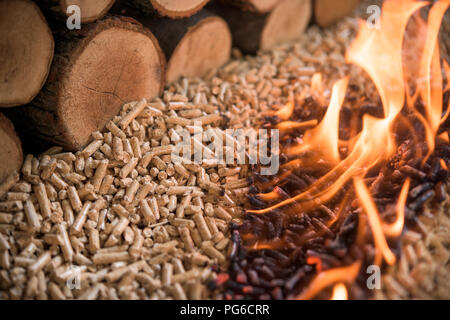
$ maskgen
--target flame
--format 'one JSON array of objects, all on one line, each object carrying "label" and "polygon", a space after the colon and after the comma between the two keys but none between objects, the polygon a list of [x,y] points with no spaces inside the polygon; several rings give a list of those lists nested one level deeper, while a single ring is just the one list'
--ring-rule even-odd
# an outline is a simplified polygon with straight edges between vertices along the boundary
[{"label": "flame", "polygon": [[382,226],[376,206],[366,186],[363,181],[360,177],[354,177],[354,184],[356,192],[362,206],[367,214],[372,231],[376,247],[382,254],[385,260],[389,264],[394,264],[396,260],[395,256],[390,249],[386,241]]},{"label": "flame", "polygon": [[308,151],[312,151],[320,154],[321,158],[331,162],[332,163],[337,163],[340,161],[340,157],[338,149],[339,115],[340,110],[343,103],[348,82],[348,78],[344,78],[334,84],[330,104],[324,118],[318,126],[306,132],[304,138],[304,142],[299,146],[294,147],[287,151],[288,154],[297,154]]},{"label": "flame", "polygon": [[330,300],[348,300],[348,295],[347,290],[344,284],[343,283],[339,283],[334,286],[332,296]]},{"label": "flame", "polygon": [[[329,171],[296,196],[285,199],[276,187],[272,192],[259,195],[262,200],[279,201],[268,208],[248,211],[259,215],[289,205],[289,212],[306,214],[331,200],[352,181],[354,189],[348,189],[341,203],[338,213],[325,223],[330,227],[337,221],[355,193],[365,214],[361,214],[358,225],[356,244],[363,245],[370,226],[376,250],[374,263],[380,265],[384,259],[390,266],[397,261],[389,246],[386,237],[399,237],[404,229],[405,217],[405,208],[411,181],[406,179],[399,194],[394,222],[388,223],[382,221],[375,202],[363,180],[371,168],[377,168],[388,161],[397,153],[396,128],[400,124],[414,134],[415,126],[402,111],[406,106],[408,113],[412,111],[424,128],[427,153],[418,146],[415,151],[424,164],[435,148],[435,141],[440,126],[450,114],[450,105],[443,106],[443,93],[450,88],[450,68],[447,62],[440,63],[438,35],[443,16],[450,5],[450,0],[439,0],[432,5],[426,22],[419,16],[419,9],[431,3],[417,0],[384,0],[379,29],[371,29],[364,21],[360,21],[359,33],[346,54],[346,62],[356,65],[363,69],[373,81],[381,100],[384,116],[376,117],[366,114],[362,117],[362,129],[345,141],[339,139],[340,112],[344,102],[349,79],[344,77],[333,85],[329,106],[323,118],[319,123],[311,121],[297,122],[289,120],[294,112],[294,103],[290,102],[274,113],[283,121],[275,127],[283,131],[314,126],[306,130],[302,138],[297,139],[296,143],[281,151],[289,157],[289,162],[282,165],[283,172],[271,186],[277,184],[301,166],[317,163],[329,165]],[[332,299],[347,298],[347,290],[343,282],[353,282],[359,271],[361,262],[357,262],[347,267],[322,271],[322,261],[316,257],[308,257],[307,263],[316,265],[317,275],[306,289],[299,295],[297,299],[310,299],[325,288],[335,283]],[[311,93],[322,102],[323,96],[322,74],[314,74],[311,83]],[[270,242],[256,242],[255,248],[276,248],[284,244],[278,239]],[[414,38],[404,37],[409,20],[414,22],[418,30]],[[440,159],[440,166],[448,171],[448,166],[444,159]],[[445,132],[438,136],[447,142],[450,136]],[[420,145],[419,137],[413,136],[411,141],[418,141],[413,145]],[[444,77],[447,81],[447,87],[443,89]],[[448,108],[443,116],[444,107]],[[339,147],[345,147],[341,153]],[[409,55],[405,55],[405,47]]]},{"label": "flame", "polygon": [[328,287],[334,283],[341,282],[345,282],[349,283],[353,282],[356,278],[358,274],[360,267],[361,263],[358,261],[349,266],[327,270],[319,273],[312,281],[308,287],[298,296],[297,295],[297,300],[307,300],[312,298],[318,294],[319,292]]},{"label": "flame", "polygon": [[276,112],[275,113],[276,117],[277,115],[279,119],[283,120],[287,120],[292,116],[294,109],[294,103],[293,101],[289,101],[287,104]]},{"label": "flame", "polygon": [[317,125],[318,121],[315,119],[313,120],[305,121],[303,122],[287,121],[282,122],[276,125],[275,128],[281,130],[281,131],[285,131],[297,129],[307,127],[312,127]]},{"label": "flame", "polygon": [[397,213],[395,222],[391,224],[383,224],[383,230],[384,234],[388,236],[395,237],[399,236],[403,230],[405,213],[404,212],[410,185],[410,180],[408,177],[402,187],[397,205],[396,213]]}]

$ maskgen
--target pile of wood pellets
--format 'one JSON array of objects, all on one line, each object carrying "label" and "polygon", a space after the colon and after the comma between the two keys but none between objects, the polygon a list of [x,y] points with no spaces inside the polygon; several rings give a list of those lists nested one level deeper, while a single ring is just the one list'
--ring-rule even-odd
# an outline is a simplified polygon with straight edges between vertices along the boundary
[{"label": "pile of wood pellets", "polygon": [[[200,120],[202,127],[219,129],[258,128],[265,111],[277,105],[282,106],[293,97],[301,99],[310,86],[314,73],[322,72],[324,103],[329,99],[331,84],[340,78],[348,75],[368,101],[379,99],[373,85],[360,69],[345,64],[345,52],[356,33],[358,20],[350,16],[328,30],[310,27],[300,40],[257,55],[243,57],[237,49],[228,64],[203,79],[182,79],[167,88],[162,97],[149,101],[144,100],[125,104],[120,114],[107,124],[104,131],[92,133],[92,141],[85,149],[75,153],[64,152],[60,147],[51,148],[39,156],[26,155],[21,172],[11,174],[0,186],[0,299],[223,299],[221,292],[209,290],[209,283],[217,282],[218,273],[227,271],[227,258],[231,245],[229,230],[230,223],[240,224],[247,193],[249,165],[224,165],[207,158],[202,164],[173,162],[171,156],[174,146],[179,142],[181,130],[195,131],[195,126]],[[448,232],[443,233],[439,225],[443,220],[448,226],[448,210],[441,215],[429,215],[422,237],[425,247],[438,246],[440,259],[434,260],[433,270],[426,270],[428,279],[435,279],[437,272],[448,284],[448,275],[441,275],[449,259],[448,250],[430,234],[438,234],[440,239],[448,239]],[[430,291],[417,291],[423,274],[418,268],[417,276],[408,277],[409,285],[377,293],[378,298],[435,297]],[[416,239],[404,239],[405,258],[411,267],[431,258],[420,244],[410,247]],[[382,282],[391,284],[399,264],[388,271],[392,278]],[[207,150],[203,141],[192,141]],[[426,252],[424,261],[419,252]]]},{"label": "pile of wood pellets", "polygon": [[[186,96],[167,91],[163,100],[157,99],[150,104],[145,100],[126,104],[121,113],[106,125],[106,131],[92,133],[93,141],[78,153],[63,152],[59,147],[52,148],[38,157],[27,155],[20,173],[13,173],[0,187],[0,291],[0,299],[198,299],[211,298],[205,284],[214,280],[217,272],[226,270],[226,253],[229,243],[228,224],[241,216],[240,201],[245,198],[247,183],[245,168],[221,165],[213,159],[205,159],[201,164],[172,162],[171,154],[180,137],[180,130],[193,130],[194,123],[207,127],[223,122],[217,107],[201,101],[191,104]],[[196,141],[204,148],[203,142]],[[202,94],[194,96],[202,99]]]}]

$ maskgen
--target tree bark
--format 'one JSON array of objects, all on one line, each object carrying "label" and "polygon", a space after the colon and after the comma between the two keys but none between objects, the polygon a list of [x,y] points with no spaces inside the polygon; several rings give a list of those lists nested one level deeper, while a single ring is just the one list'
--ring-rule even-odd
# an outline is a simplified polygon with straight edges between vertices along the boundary
[{"label": "tree bark", "polygon": [[165,59],[155,37],[133,19],[121,17],[109,17],[85,26],[78,32],[68,30],[61,26],[56,34],[57,41],[56,54],[49,78],[44,88],[32,103],[15,113],[14,117],[24,128],[20,131],[33,138],[37,137],[75,151],[81,148],[89,142],[91,133],[102,129],[108,120],[117,114],[125,102],[146,98],[150,99],[161,94],[164,87],[164,79]]},{"label": "tree bark", "polygon": [[311,16],[311,0],[282,0],[269,12],[264,14],[247,11],[243,11],[238,8],[218,3],[211,3],[207,8],[224,18],[230,26],[233,38],[233,45],[239,48],[245,53],[253,54],[260,49],[264,50],[269,49],[281,43],[291,41],[301,36],[309,23]]},{"label": "tree bark", "polygon": [[54,40],[50,29],[45,19],[40,10],[32,1],[26,0],[18,0],[14,1],[6,0],[0,0],[0,107],[9,107],[27,104],[36,96],[43,86],[48,75],[54,52]]}]

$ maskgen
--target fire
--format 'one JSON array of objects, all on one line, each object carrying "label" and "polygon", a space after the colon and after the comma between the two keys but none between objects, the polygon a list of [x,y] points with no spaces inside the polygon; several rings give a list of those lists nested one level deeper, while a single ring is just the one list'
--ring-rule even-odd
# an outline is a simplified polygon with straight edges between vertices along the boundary
[{"label": "fire", "polygon": [[347,290],[344,284],[343,283],[339,283],[334,286],[332,296],[330,300],[348,300],[348,295]]},{"label": "fire", "polygon": [[321,272],[315,277],[311,283],[297,298],[299,300],[304,300],[311,299],[324,289],[328,287],[334,283],[341,282],[345,282],[349,283],[353,282],[356,278],[358,274],[360,267],[360,262],[356,262],[351,265],[346,267],[332,269],[325,271]]},{"label": "fire", "polygon": [[[395,264],[396,258],[388,244],[386,237],[397,237],[402,233],[404,226],[406,201],[410,187],[410,179],[405,180],[398,199],[395,221],[390,224],[385,223],[381,218],[374,200],[364,180],[370,170],[384,165],[397,151],[395,125],[404,120],[401,112],[406,108],[413,112],[424,126],[427,154],[422,160],[423,165],[434,149],[439,127],[450,113],[450,105],[443,117],[443,92],[444,94],[442,68],[447,81],[447,89],[450,88],[450,68],[445,61],[441,67],[438,40],[439,27],[444,14],[450,4],[450,0],[441,0],[432,6],[427,21],[418,20],[420,26],[427,28],[421,34],[424,38],[424,44],[412,48],[414,56],[419,58],[419,63],[414,66],[404,60],[404,38],[408,22],[418,10],[430,4],[424,1],[406,0],[388,0],[384,2],[379,29],[371,29],[361,20],[358,34],[346,55],[346,62],[360,67],[370,76],[379,94],[384,112],[383,117],[376,117],[366,114],[362,117],[362,129],[347,140],[341,140],[339,136],[340,113],[345,100],[349,79],[343,78],[334,84],[328,108],[322,120],[318,123],[314,120],[303,122],[290,121],[296,105],[291,101],[274,114],[284,121],[275,126],[282,132],[289,132],[301,128],[307,129],[304,135],[295,145],[285,148],[282,152],[289,157],[290,162],[282,165],[282,169],[290,170],[315,163],[324,163],[330,166],[330,170],[301,193],[286,199],[280,195],[279,189],[275,188],[272,192],[258,195],[264,200],[280,201],[270,207],[260,210],[248,210],[252,213],[262,214],[290,205],[295,205],[295,211],[307,213],[330,201],[342,188],[352,182],[353,191],[345,196],[345,202],[350,201],[349,197],[356,196],[363,210],[358,227],[358,236],[362,238],[366,225],[370,228],[376,248],[375,264],[383,259],[389,264]],[[358,261],[349,267],[320,271],[309,286],[298,298],[309,299],[328,286],[338,283],[334,288],[333,298],[347,298],[347,290],[343,282],[352,282],[359,272],[360,265]],[[323,97],[322,79],[320,74],[314,74],[311,85],[311,91]],[[338,220],[340,213],[328,222],[329,226]],[[415,108],[419,99],[423,106],[423,110]],[[449,170],[442,159],[441,167]],[[320,261],[309,261],[315,264],[321,266]],[[265,244],[263,248],[271,248],[271,244]],[[444,134],[442,139],[448,139],[448,134]],[[345,152],[340,151],[340,147],[345,147]],[[413,19],[421,19],[418,14]]]}]

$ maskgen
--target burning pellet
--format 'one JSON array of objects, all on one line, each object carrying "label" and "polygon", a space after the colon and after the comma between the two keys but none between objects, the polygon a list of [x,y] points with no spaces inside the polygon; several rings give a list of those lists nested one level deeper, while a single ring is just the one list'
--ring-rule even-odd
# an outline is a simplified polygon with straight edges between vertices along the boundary
[{"label": "burning pellet", "polygon": [[73,258],[73,251],[65,226],[61,224],[57,224],[57,228],[61,237],[62,242],[60,244],[63,255],[66,262],[71,262]]},{"label": "burning pellet", "polygon": [[51,260],[51,255],[49,251],[46,251],[39,256],[35,262],[28,267],[28,271],[29,275],[34,275],[36,274],[46,266]]},{"label": "burning pellet", "polygon": [[98,192],[100,188],[102,182],[107,170],[109,162],[108,160],[102,160],[98,166],[92,179],[91,178],[91,183],[94,187],[94,191]]},{"label": "burning pellet", "polygon": [[140,203],[140,211],[144,217],[144,218],[148,224],[152,224],[156,223],[157,220],[154,214],[147,201],[148,200],[142,200]]},{"label": "burning pellet", "polygon": [[51,216],[51,210],[50,201],[48,198],[45,186],[43,183],[39,183],[38,185],[34,186],[34,191],[39,204],[40,210],[41,215],[45,218]]},{"label": "burning pellet", "polygon": [[70,186],[67,191],[67,194],[71,205],[74,210],[78,212],[82,209],[82,203],[80,199],[77,191],[75,187],[71,186]]},{"label": "burning pellet", "polygon": [[91,202],[87,201],[86,201],[77,216],[72,226],[71,227],[71,232],[73,232],[75,234],[80,233],[83,227],[86,220],[88,211],[89,211],[91,206]]},{"label": "burning pellet", "polygon": [[130,173],[136,166],[138,162],[138,160],[137,158],[133,158],[124,166],[123,166],[119,173],[119,176],[122,178],[126,178]]},{"label": "burning pellet", "polygon": [[118,124],[120,128],[125,129],[129,126],[129,125],[144,109],[147,105],[147,103],[146,99],[143,99],[135,104],[132,110],[128,113],[120,120]]},{"label": "burning pellet", "polygon": [[34,205],[31,200],[26,200],[25,202],[24,209],[28,222],[31,227],[35,232],[39,231],[41,227],[41,223],[35,209]]},{"label": "burning pellet", "polygon": [[425,173],[419,170],[408,165],[403,165],[399,170],[403,173],[407,175],[418,179],[421,180],[425,179],[426,175]]},{"label": "burning pellet", "polygon": [[202,214],[195,214],[193,217],[193,219],[203,240],[206,241],[206,240],[210,240],[212,236],[211,235],[210,231]]},{"label": "burning pellet", "polygon": [[173,266],[171,263],[165,262],[163,265],[161,277],[162,283],[163,286],[168,287],[172,284]]},{"label": "burning pellet", "polygon": [[434,197],[435,196],[435,192],[434,190],[430,190],[417,197],[418,198],[414,201],[412,202],[407,206],[412,210],[416,210],[422,206],[426,201]]}]

